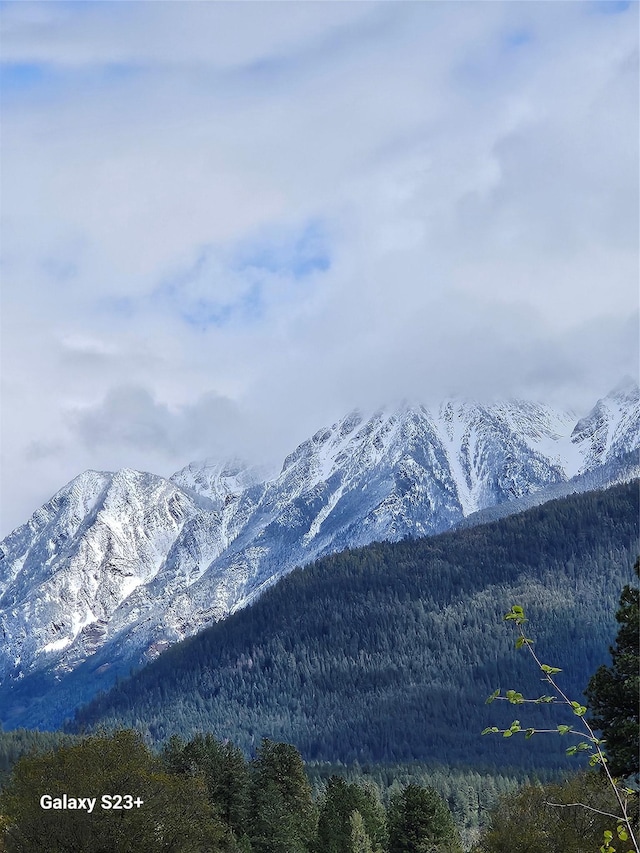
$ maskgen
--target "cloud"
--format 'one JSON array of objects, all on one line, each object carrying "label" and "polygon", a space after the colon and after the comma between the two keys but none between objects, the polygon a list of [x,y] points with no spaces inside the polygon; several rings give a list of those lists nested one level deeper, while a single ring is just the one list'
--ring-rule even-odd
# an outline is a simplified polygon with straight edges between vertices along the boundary
[{"label": "cloud", "polygon": [[233,4],[11,4],[3,6],[2,253],[2,532],[20,521],[82,468],[142,467],[167,475],[198,456],[239,451],[276,458],[312,431],[354,407],[407,396],[430,400],[454,392],[486,396],[524,394],[586,405],[637,367],[638,163],[638,5],[612,4],[384,4],[367,3]]},{"label": "cloud", "polygon": [[139,65],[204,65],[225,68],[251,65],[291,54],[299,54],[336,35],[343,29],[356,26],[376,12],[379,3],[333,4],[325,10],[316,4],[266,7],[259,2],[197,7],[186,6],[178,15],[170,6],[159,5],[147,8],[129,4],[112,9],[97,3],[77,8],[67,3],[31,3],[27,6],[8,4],[3,10],[4,47],[3,56],[6,63],[48,63],[63,67]]},{"label": "cloud", "polygon": [[25,459],[30,462],[39,462],[48,458],[58,456],[64,449],[62,442],[56,441],[51,442],[41,441],[33,441],[26,447],[25,454]]},{"label": "cloud", "polygon": [[326,238],[320,223],[312,220],[295,228],[273,227],[256,232],[231,246],[209,245],[198,248],[194,259],[171,272],[152,293],[148,302],[158,308],[171,311],[195,328],[204,330],[211,325],[220,327],[264,321],[268,313],[303,295],[302,286],[310,287],[319,274],[328,271],[331,262]]},{"label": "cloud", "polygon": [[138,454],[142,451],[146,457],[165,457],[171,461],[183,454],[204,455],[208,450],[229,456],[241,443],[242,419],[236,405],[229,399],[211,394],[204,395],[192,405],[172,408],[156,399],[147,389],[135,386],[121,386],[110,390],[98,405],[75,408],[68,415],[72,430],[89,451],[99,451],[104,448],[121,450],[128,447]]}]

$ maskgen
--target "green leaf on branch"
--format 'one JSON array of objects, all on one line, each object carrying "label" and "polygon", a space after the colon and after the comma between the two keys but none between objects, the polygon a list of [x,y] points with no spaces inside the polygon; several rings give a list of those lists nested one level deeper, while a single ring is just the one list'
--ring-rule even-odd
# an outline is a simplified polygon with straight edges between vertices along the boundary
[{"label": "green leaf on branch", "polygon": [[549,675],[558,673],[562,671],[560,668],[555,667],[545,664],[541,664],[542,671]]},{"label": "green leaf on branch", "polygon": [[523,608],[515,604],[508,613],[504,615],[504,620],[509,621],[515,621],[517,625],[520,625],[526,621],[524,614]]},{"label": "green leaf on branch", "polygon": [[600,849],[601,853],[615,853],[616,848],[611,845],[611,842],[613,838],[613,834],[610,830],[605,830],[603,834],[604,843]]},{"label": "green leaf on branch", "polygon": [[581,717],[587,712],[586,706],[581,706],[578,702],[572,701],[571,704],[574,714]]},{"label": "green leaf on branch", "polygon": [[525,733],[525,739],[528,739],[532,737],[536,732],[537,731],[533,728],[528,728]]},{"label": "green leaf on branch", "polygon": [[533,640],[522,635],[516,640],[515,646],[516,650],[522,648],[525,644],[529,645],[533,644]]},{"label": "green leaf on branch", "polygon": [[569,747],[566,751],[566,755],[575,755],[576,753],[589,750],[591,748],[589,743],[585,742],[580,742],[582,743]]},{"label": "green leaf on branch", "polygon": [[571,727],[567,725],[559,725],[558,724],[557,729],[560,735],[564,735],[568,733],[571,729]]},{"label": "green leaf on branch", "polygon": [[605,832],[605,838],[604,845],[600,849],[600,853],[616,853],[616,848],[611,845],[611,838],[607,838]]},{"label": "green leaf on branch", "polygon": [[488,727],[484,729],[481,733],[481,735],[485,735],[489,733],[498,733],[499,731],[498,727],[493,726],[492,727]]},{"label": "green leaf on branch", "polygon": [[486,704],[491,704],[495,699],[499,697],[500,693],[500,689],[496,689],[486,700]]},{"label": "green leaf on branch", "polygon": [[515,690],[508,690],[506,693],[506,697],[511,704],[522,704],[524,701],[523,695]]},{"label": "green leaf on branch", "polygon": [[543,695],[535,700],[535,702],[539,704],[542,703],[551,703],[555,701],[557,697],[553,696]]},{"label": "green leaf on branch", "polygon": [[514,720],[509,729],[503,731],[503,737],[511,737],[515,733],[521,731],[521,726],[519,720]]}]

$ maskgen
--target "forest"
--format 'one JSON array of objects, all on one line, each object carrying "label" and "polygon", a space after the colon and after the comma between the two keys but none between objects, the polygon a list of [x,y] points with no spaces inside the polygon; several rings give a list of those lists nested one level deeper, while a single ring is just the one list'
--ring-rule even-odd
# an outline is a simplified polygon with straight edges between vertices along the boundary
[{"label": "forest", "polygon": [[[180,644],[79,711],[66,730],[78,733],[96,726],[137,728],[152,742],[163,743],[174,733],[186,739],[200,731],[233,741],[248,756],[264,737],[293,744],[307,761],[357,763],[421,761],[523,772],[549,768],[575,767],[553,745],[541,740],[534,751],[516,737],[504,745],[478,735],[485,726],[507,721],[509,708],[486,707],[484,699],[497,688],[536,691],[539,678],[522,656],[514,653],[512,635],[502,616],[516,602],[527,608],[538,651],[563,669],[563,686],[580,697],[591,674],[604,662],[617,628],[614,615],[621,588],[630,580],[638,543],[638,488],[636,483],[561,499],[490,524],[424,539],[378,544],[330,556],[283,579],[249,607]],[[530,725],[548,725],[553,710],[540,706],[532,709]]]},{"label": "forest", "polygon": [[[573,724],[552,727],[548,753],[556,754],[556,763],[542,760],[546,754],[530,741],[535,728],[490,728],[499,735],[493,760],[483,767],[472,749],[466,767],[461,763],[320,760],[305,761],[296,745],[264,736],[247,746],[205,728],[186,739],[177,735],[153,739],[151,727],[102,729],[82,734],[17,730],[0,734],[0,850],[9,853],[163,853],[503,853],[570,853],[638,851],[638,724],[640,589],[627,582],[608,615],[618,626],[604,661],[580,684],[590,703],[550,701],[545,710],[556,724],[562,709],[586,721],[582,728],[590,769],[562,766],[557,757],[581,752],[576,745],[557,744]],[[549,536],[538,554],[539,564],[558,571],[550,542],[577,558],[581,541],[586,555],[593,552],[594,527],[597,522],[610,559],[627,531],[631,549],[637,536],[627,512],[637,504],[637,490],[618,488],[545,507],[528,517],[527,531]],[[512,606],[504,616],[511,659],[523,662],[557,692],[556,680],[576,681],[561,668],[540,663],[529,625],[521,605]],[[362,590],[354,580],[381,575],[390,558],[382,545],[375,561],[361,559],[370,549],[338,555],[329,562],[330,580],[342,583],[341,592]],[[500,543],[503,551],[488,573],[499,578],[523,530],[501,522],[481,529],[488,536],[475,540],[475,557],[484,557],[481,542]],[[392,546],[405,587],[392,586],[396,603],[425,565],[410,559],[425,540]],[[437,552],[440,568],[457,566],[471,545],[453,534]],[[523,705],[522,694],[497,688],[484,706],[498,723],[496,703]],[[508,772],[506,762],[514,756],[511,740],[520,744],[516,756],[528,750],[532,758]],[[484,741],[476,726],[477,700],[467,719],[467,732]],[[527,709],[527,726],[536,726],[535,702]],[[560,646],[566,618],[554,622]],[[585,564],[596,575],[603,556]],[[468,614],[458,634],[465,637],[472,620]],[[559,524],[569,535],[552,539]],[[314,632],[301,632],[308,644]],[[359,613],[351,606],[342,617]],[[259,603],[247,611],[260,614]],[[325,560],[311,570],[321,571]]]},{"label": "forest", "polygon": [[[582,772],[554,782],[529,781],[516,790],[510,781],[483,818],[481,827],[469,828],[451,806],[452,797],[460,803],[471,793],[459,773],[455,790],[449,799],[436,790],[429,772],[421,779],[394,776],[392,785],[384,785],[383,776],[395,770],[379,768],[372,775],[358,768],[325,774],[310,773],[294,746],[263,739],[250,761],[231,741],[221,741],[210,735],[198,735],[187,742],[175,736],[159,751],[152,751],[137,731],[122,730],[60,742],[50,750],[41,745],[19,759],[0,793],[0,849],[8,853],[234,853],[458,853],[530,853],[534,850],[567,853],[595,850],[612,820],[605,815],[571,807],[569,814],[548,808],[548,801],[570,804],[577,799],[600,812],[616,808],[611,791],[597,772]],[[63,795],[81,808],[50,808],[51,803],[61,803]]]},{"label": "forest", "polygon": [[[434,789],[448,806],[464,845],[468,847],[478,836],[479,830],[486,822],[489,814],[503,796],[514,792],[524,785],[556,782],[560,777],[557,770],[541,769],[532,774],[516,768],[509,772],[414,762],[400,764],[378,763],[365,765],[321,762],[306,762],[305,768],[314,800],[319,801],[331,777],[340,777],[350,784],[361,784],[377,792],[376,795],[387,808],[392,797],[410,784]],[[0,733],[0,789],[8,784],[13,768],[20,758],[48,753],[81,743],[82,737],[55,732],[41,732],[21,729]],[[218,750],[211,735],[198,735],[193,739],[197,744],[204,739],[211,749]],[[180,740],[174,738],[172,745],[173,753]]]}]

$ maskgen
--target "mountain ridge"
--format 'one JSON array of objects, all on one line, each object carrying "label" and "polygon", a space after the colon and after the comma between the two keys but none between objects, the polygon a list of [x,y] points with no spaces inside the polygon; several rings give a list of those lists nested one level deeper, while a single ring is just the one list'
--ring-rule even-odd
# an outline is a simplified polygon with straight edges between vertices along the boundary
[{"label": "mountain ridge", "polygon": [[41,671],[69,672],[107,645],[135,666],[158,655],[167,646],[242,607],[293,568],[343,548],[442,532],[479,513],[544,499],[546,492],[572,488],[572,479],[604,476],[605,483],[635,476],[640,422],[638,387],[617,387],[582,418],[531,402],[505,402],[488,406],[452,398],[435,407],[406,404],[370,414],[353,411],[330,427],[320,429],[286,457],[279,473],[271,477],[238,461],[192,463],[168,478],[126,469],[116,472],[83,472],[0,544],[0,627],[5,639],[0,653],[0,681],[19,680]]},{"label": "mountain ridge", "polygon": [[[525,653],[514,648],[515,635],[502,616],[516,602],[525,608],[538,655],[562,668],[561,687],[573,698],[580,698],[591,674],[604,662],[617,629],[614,615],[621,588],[632,579],[638,543],[639,498],[638,481],[564,498],[488,524],[418,539],[377,543],[331,555],[289,574],[255,603],[172,648],[78,712],[70,730],[81,731],[83,727],[133,725],[158,742],[174,734],[189,738],[196,731],[212,731],[251,752],[262,736],[294,743],[307,759],[323,761],[442,760],[529,764],[571,764],[553,738],[541,738],[533,748],[516,737],[509,744],[479,735],[485,725],[510,725],[515,711],[507,703],[487,706],[484,699],[497,688],[516,688],[528,697],[540,694],[539,672]],[[553,730],[566,716],[566,708],[527,705],[527,725]]]}]

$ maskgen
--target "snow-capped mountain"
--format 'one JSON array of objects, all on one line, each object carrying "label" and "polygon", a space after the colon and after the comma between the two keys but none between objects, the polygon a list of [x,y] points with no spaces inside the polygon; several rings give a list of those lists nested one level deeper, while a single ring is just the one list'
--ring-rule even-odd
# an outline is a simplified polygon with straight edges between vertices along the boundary
[{"label": "snow-capped mountain", "polygon": [[235,458],[228,460],[208,460],[204,462],[194,462],[172,476],[171,480],[182,489],[196,495],[207,498],[211,501],[211,507],[219,509],[226,502],[227,498],[263,481],[267,475],[267,470],[256,466],[248,466],[241,458]]},{"label": "snow-capped mountain", "polygon": [[3,673],[20,675],[38,663],[54,659],[69,669],[100,646],[109,634],[108,626],[116,610],[141,585],[145,585],[154,578],[186,521],[200,513],[197,504],[169,480],[125,469],[114,474],[89,471],[82,474],[61,490],[23,526],[6,538],[0,546],[0,626],[3,636],[0,658]]},{"label": "snow-capped mountain", "polygon": [[640,404],[638,392],[638,385],[631,380],[625,379],[609,394],[598,402],[587,416],[578,421],[571,435],[571,442],[579,449],[582,460],[582,470],[591,470],[604,463],[610,458],[622,455],[626,450],[638,447],[638,438],[640,418]]},{"label": "snow-capped mountain", "polygon": [[193,463],[168,479],[128,470],[111,473],[85,472],[61,490],[25,524],[0,543],[0,681],[19,680],[44,668],[66,673],[94,655],[103,670],[116,655],[136,664],[244,605],[287,572],[324,554],[378,540],[433,534],[451,528],[473,513],[553,491],[590,472],[606,471],[606,483],[638,471],[637,459],[629,467],[629,457],[640,445],[640,410],[638,386],[626,381],[598,403],[584,418],[527,401],[486,405],[451,399],[434,408],[409,404],[368,414],[353,412],[331,427],[323,428],[288,455],[279,474],[271,477],[238,461]]}]

